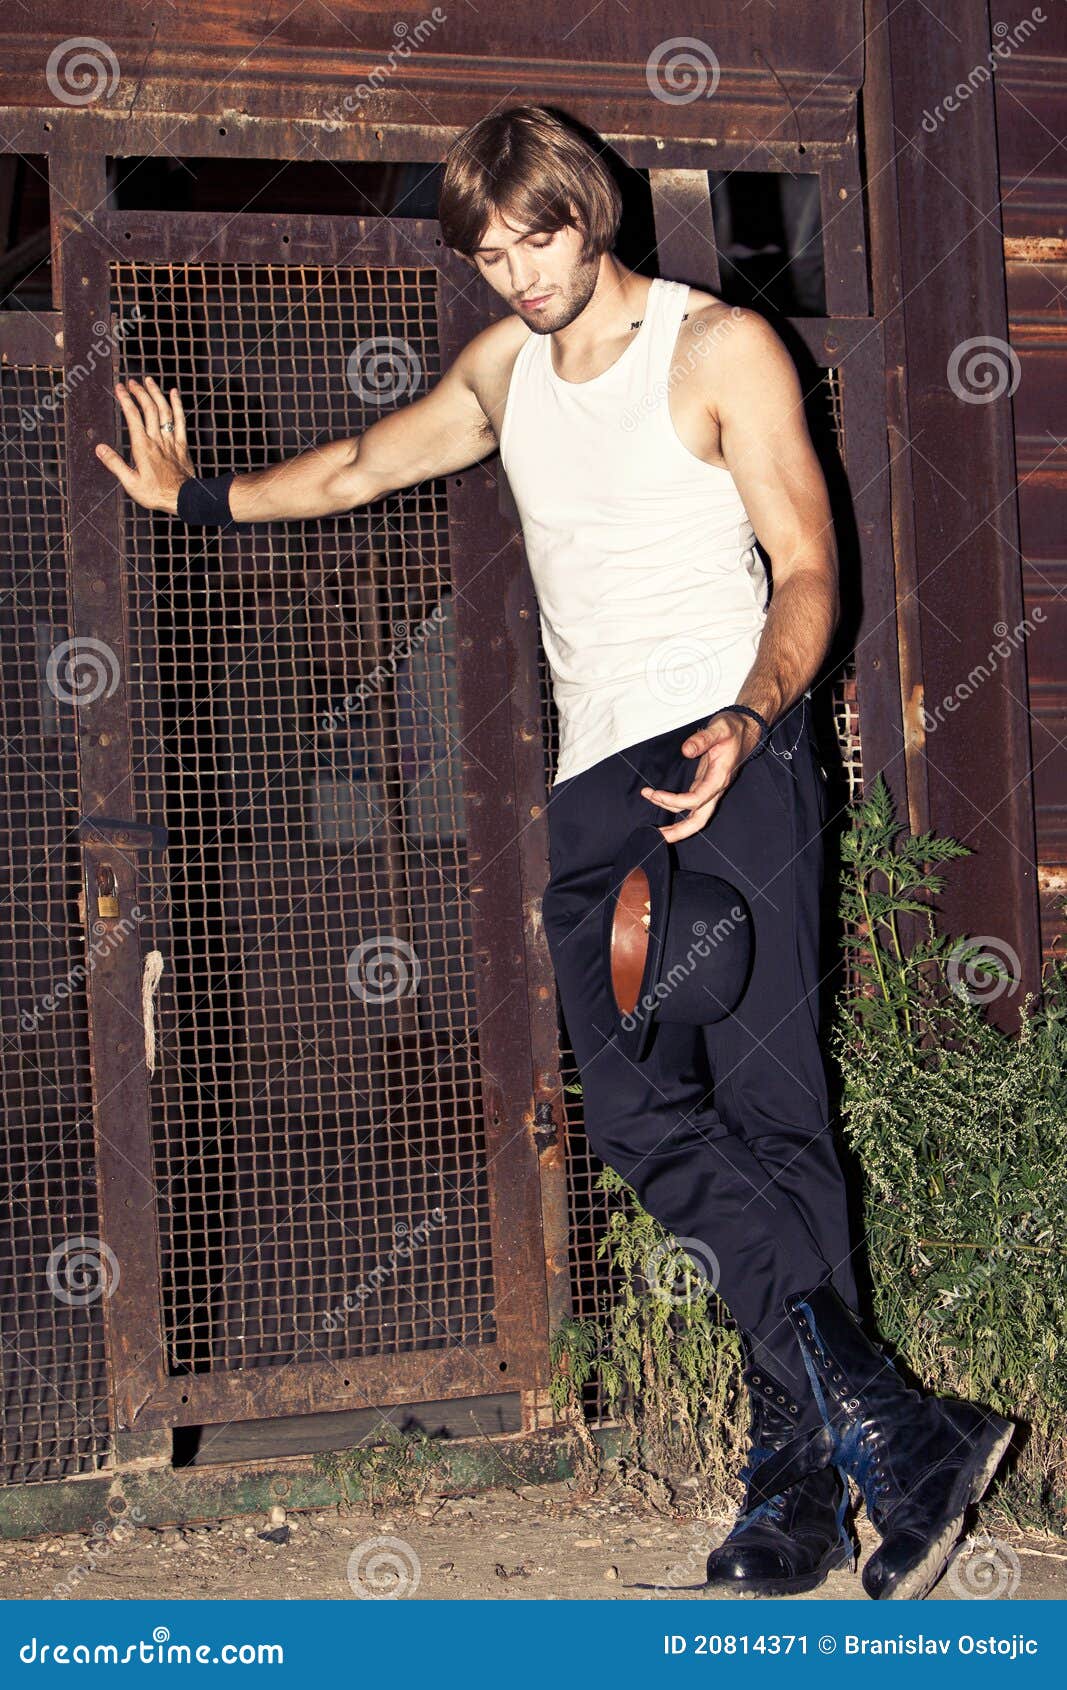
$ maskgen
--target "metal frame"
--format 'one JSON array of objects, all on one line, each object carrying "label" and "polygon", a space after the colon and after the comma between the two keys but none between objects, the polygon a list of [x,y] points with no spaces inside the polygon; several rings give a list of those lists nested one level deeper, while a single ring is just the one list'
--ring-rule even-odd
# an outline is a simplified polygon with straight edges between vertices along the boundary
[{"label": "metal frame", "polygon": [[[979,933],[1015,950],[1019,960],[1018,983],[990,1001],[987,1012],[1006,1030],[1017,1030],[1025,992],[1040,988],[1040,919],[1026,649],[1020,644],[999,667],[1000,685],[983,688],[931,735],[924,730],[924,701],[933,710],[987,656],[998,627],[1014,628],[1024,615],[1015,454],[1010,401],[960,406],[945,373],[954,347],[974,336],[997,348],[1008,344],[994,83],[978,86],[936,135],[936,155],[928,159],[924,115],[986,58],[994,39],[988,5],[961,6],[950,33],[922,6],[902,14],[885,0],[872,0],[869,21],[870,48],[864,105],[871,212],[871,266],[876,311],[887,327],[887,407],[893,439],[892,470],[902,703],[910,828],[954,836],[973,852],[965,873],[949,876],[938,903],[946,933]],[[988,748],[996,747],[999,791],[989,804]],[[947,185],[935,204],[929,199],[932,181]],[[996,514],[988,528],[975,514],[989,510]]]},{"label": "metal frame", "polygon": [[[164,1369],[158,1315],[159,1283],[158,1223],[151,1180],[151,1125],[140,1046],[140,960],[133,946],[120,947],[97,968],[90,1008],[93,1057],[99,1092],[97,1131],[105,1236],[124,1264],[121,1284],[108,1306],[108,1338],[118,1431],[263,1415],[265,1391],[271,1414],[416,1400],[421,1395],[477,1395],[507,1382],[528,1394],[532,1424],[542,1410],[547,1376],[547,1332],[538,1166],[531,1101],[532,1056],[525,993],[513,989],[524,960],[510,711],[491,707],[507,697],[509,650],[502,610],[522,561],[497,511],[494,486],[484,472],[449,478],[448,507],[459,652],[460,699],[471,863],[479,868],[470,894],[478,983],[498,1340],[477,1347],[320,1363],[302,1362],[172,1377]],[[481,323],[465,294],[466,273],[429,224],[333,218],[216,217],[100,212],[69,229],[62,243],[65,350],[68,370],[87,356],[95,322],[105,315],[112,258],[159,263],[215,259],[297,266],[303,263],[425,266],[438,272],[442,355],[449,360]],[[105,641],[124,659],[125,639],[120,488],[105,485],[93,444],[115,435],[116,411],[108,383],[79,387],[70,402],[70,495],[73,509],[93,509],[93,522],[75,525],[70,542],[76,633]],[[124,687],[79,714],[85,813],[130,814],[130,733]],[[114,866],[122,909],[139,895],[133,817],[85,847],[88,855]],[[478,599],[464,592],[464,583],[478,579]]]}]

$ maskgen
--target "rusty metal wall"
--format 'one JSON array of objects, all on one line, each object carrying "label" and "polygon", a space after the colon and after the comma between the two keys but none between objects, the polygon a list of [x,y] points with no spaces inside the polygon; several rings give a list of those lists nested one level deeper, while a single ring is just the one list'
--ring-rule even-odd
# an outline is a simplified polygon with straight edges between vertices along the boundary
[{"label": "rusty metal wall", "polygon": [[1026,992],[1039,987],[1040,941],[1026,638],[1003,640],[1024,620],[1018,496],[1014,458],[994,83],[989,57],[1011,24],[998,22],[985,0],[958,6],[950,30],[929,7],[868,0],[869,40],[863,107],[874,311],[884,326],[901,685],[909,821],[915,834],[930,830],[962,841],[971,854],[959,872],[948,874],[937,904],[943,933],[974,936],[1008,967],[1009,983],[983,1000],[992,1022],[1016,1031]]},{"label": "rusty metal wall", "polygon": [[[394,11],[375,0],[331,0],[329,7],[294,7],[279,15],[256,13],[241,0],[216,0],[208,7],[176,6],[169,0],[149,0],[103,19],[89,0],[40,0],[30,17],[17,8],[0,28],[0,105],[31,107],[30,134],[36,118],[59,106],[68,81],[85,106],[116,115],[116,152],[168,150],[175,156],[201,156],[221,138],[232,155],[257,156],[257,125],[278,119],[290,129],[285,150],[258,153],[262,157],[326,156],[338,140],[338,156],[387,157],[386,126],[402,124],[420,132],[425,152],[408,151],[406,157],[438,157],[441,131],[464,126],[505,102],[555,98],[604,132],[636,133],[674,139],[711,136],[750,149],[768,141],[772,152],[790,150],[799,136],[855,144],[851,98],[862,81],[866,40],[864,0],[845,0],[829,8],[817,0],[793,0],[786,6],[703,0],[696,14],[686,0],[662,0],[654,9],[639,5],[592,7],[581,12],[554,1],[538,9],[535,32],[529,11],[514,5],[448,10],[439,24],[431,11],[398,36]],[[99,42],[93,99],[83,97],[94,80],[82,54],[81,83],[75,83],[60,45],[83,36]],[[675,45],[699,37],[692,69],[703,72],[707,100],[695,105],[677,97],[687,57]],[[146,148],[124,146],[142,119],[153,137]],[[666,98],[653,101],[646,66],[652,57]]]},{"label": "rusty metal wall", "polygon": [[1067,284],[1067,155],[1063,143],[1067,128],[1067,14],[1057,6],[1002,59],[996,77],[996,110],[1010,345],[1019,362],[1010,372],[1018,494],[1028,686],[1043,956],[1065,956],[1067,877],[1067,545],[1067,414],[1062,397],[1067,386],[1067,344],[1063,308]]},{"label": "rusty metal wall", "polygon": [[85,932],[80,905],[81,863],[76,831],[79,814],[75,715],[78,693],[93,659],[71,666],[72,620],[67,576],[65,458],[66,416],[59,372],[48,363],[18,361],[48,354],[43,333],[36,347],[0,331],[4,362],[0,369],[0,634],[0,833],[6,877],[0,920],[0,1050],[3,1200],[0,1227],[0,1340],[3,1386],[0,1414],[0,1484],[57,1479],[92,1472],[106,1459],[110,1438],[102,1292],[114,1270],[100,1238],[85,981],[97,935]]}]

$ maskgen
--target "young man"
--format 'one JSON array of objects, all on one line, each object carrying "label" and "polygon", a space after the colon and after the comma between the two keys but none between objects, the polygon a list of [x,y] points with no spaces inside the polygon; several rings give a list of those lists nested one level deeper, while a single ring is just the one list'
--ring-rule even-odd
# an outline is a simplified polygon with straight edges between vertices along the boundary
[{"label": "young man", "polygon": [[[548,809],[551,877],[542,902],[545,926],[570,1038],[582,1075],[585,1126],[596,1155],[622,1173],[652,1216],[717,1261],[717,1288],[743,1332],[752,1417],[744,1512],[707,1564],[711,1586],[771,1594],[811,1589],[852,1554],[846,1475],[855,1477],[882,1541],[862,1573],[871,1597],[921,1597],[944,1568],[970,1502],[984,1492],[1012,1433],[1010,1423],[977,1408],[912,1392],[858,1323],[844,1184],[833,1144],[818,1031],[818,928],[826,797],[812,737],[809,698],[838,618],[837,562],[826,488],[807,432],[797,374],[780,338],[755,312],[729,308],[709,292],[627,270],[612,254],[621,209],[620,194],[595,147],[548,108],[517,107],[478,122],[449,149],[438,214],[445,240],[512,309],[474,338],[429,394],[383,417],[356,440],[339,440],[252,474],[195,479],[180,398],[149,382],[115,386],[131,434],[133,468],[107,445],[97,452],[136,502],[192,522],[264,521],[336,514],[499,452],[520,514],[560,721],[560,753]],[[756,961],[735,1014],[700,1028],[661,1022],[643,1061],[630,1061],[615,1041],[598,936],[611,865],[623,841],[639,822],[659,823],[682,868],[718,873],[741,888],[752,911]],[[772,563],[773,598],[755,548],[757,534]]]}]

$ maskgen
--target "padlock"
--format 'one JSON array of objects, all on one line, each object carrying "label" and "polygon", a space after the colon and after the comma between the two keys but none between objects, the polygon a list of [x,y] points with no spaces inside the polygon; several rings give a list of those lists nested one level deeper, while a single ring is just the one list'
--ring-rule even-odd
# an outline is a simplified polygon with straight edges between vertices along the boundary
[{"label": "padlock", "polygon": [[113,868],[108,864],[99,864],[96,871],[97,887],[97,916],[101,918],[118,918],[120,913],[116,878]]}]

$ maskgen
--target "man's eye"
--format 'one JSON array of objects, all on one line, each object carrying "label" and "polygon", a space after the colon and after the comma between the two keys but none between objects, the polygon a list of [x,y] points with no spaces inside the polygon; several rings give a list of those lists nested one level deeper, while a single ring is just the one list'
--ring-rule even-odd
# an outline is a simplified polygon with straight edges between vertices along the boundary
[{"label": "man's eye", "polygon": [[[553,240],[555,235],[554,231],[539,239],[531,239],[529,244],[538,248],[547,247]],[[489,268],[499,262],[500,254],[494,256],[482,255],[482,264]]]}]

